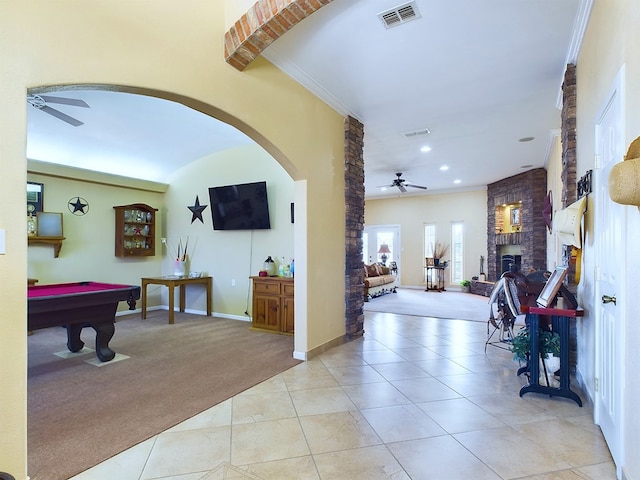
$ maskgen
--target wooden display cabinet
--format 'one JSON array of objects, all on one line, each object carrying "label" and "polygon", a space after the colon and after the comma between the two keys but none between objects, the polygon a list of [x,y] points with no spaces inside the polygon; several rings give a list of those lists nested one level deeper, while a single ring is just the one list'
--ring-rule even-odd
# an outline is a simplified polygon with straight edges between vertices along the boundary
[{"label": "wooden display cabinet", "polygon": [[288,334],[294,334],[294,279],[281,277],[263,277],[255,276],[251,278],[253,282],[253,295],[252,328],[274,332]]},{"label": "wooden display cabinet", "polygon": [[115,257],[130,257],[155,256],[155,239],[156,209],[145,204],[130,204],[132,205],[114,206],[115,212]]}]

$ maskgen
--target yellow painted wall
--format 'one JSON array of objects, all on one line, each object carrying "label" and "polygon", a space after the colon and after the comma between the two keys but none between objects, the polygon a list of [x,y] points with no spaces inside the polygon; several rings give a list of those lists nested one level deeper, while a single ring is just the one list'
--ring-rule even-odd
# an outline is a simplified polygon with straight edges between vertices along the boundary
[{"label": "yellow painted wall", "polygon": [[[591,16],[576,66],[577,78],[577,173],[580,178],[588,169],[594,169],[594,179],[598,174],[595,153],[595,125],[604,108],[612,90],[616,77],[623,67],[625,146],[640,135],[640,36],[640,2],[633,0],[612,0],[603,2],[594,2]],[[621,265],[619,283],[626,299],[624,352],[625,360],[623,384],[624,461],[622,467],[626,478],[633,479],[640,478],[640,440],[637,433],[640,429],[640,412],[636,406],[640,395],[640,381],[636,372],[640,359],[640,324],[637,320],[637,310],[636,303],[638,278],[637,267],[640,263],[640,250],[637,246],[640,235],[640,214],[635,206],[627,206],[624,218],[618,220],[622,222],[627,248],[624,253],[625,265]],[[589,394],[593,397],[597,372],[595,353],[595,339],[598,334],[594,313],[594,303],[599,301],[595,281],[595,250],[597,243],[598,233],[594,226],[594,210],[599,198],[595,195],[589,199],[589,209],[585,215],[586,229],[586,239],[583,254],[583,276],[578,290],[579,300],[587,315],[578,323],[578,372],[584,381]]]},{"label": "yellow painted wall", "polygon": [[[451,222],[464,222],[465,230],[464,259],[464,271],[466,280],[480,273],[480,255],[487,259],[487,190],[479,190],[452,194],[438,194],[422,196],[409,196],[390,199],[368,200],[365,205],[365,225],[400,225],[402,264],[402,273],[401,284],[407,286],[424,285],[424,225],[428,223],[436,224],[437,240],[450,245]],[[450,259],[450,251],[446,257]]]},{"label": "yellow painted wall", "polygon": [[[552,192],[553,209],[552,216],[552,222],[558,211],[562,210],[562,180],[561,176],[562,170],[562,144],[558,135],[554,141],[553,146],[547,168],[547,190]],[[552,232],[547,231],[547,269],[552,270],[558,265],[563,265],[562,254],[562,246],[556,235]]]},{"label": "yellow painted wall", "polygon": [[[296,304],[297,324],[296,351],[306,352],[344,334],[344,283],[325,280],[344,270],[344,225],[343,120],[337,113],[265,61],[258,58],[245,72],[237,72],[223,61],[223,37],[227,2],[198,0],[175,2],[171,0],[98,0],[90,2],[34,0],[27,2],[10,0],[2,3],[0,15],[0,85],[3,107],[0,117],[0,229],[6,229],[7,254],[0,255],[0,267],[3,277],[0,299],[2,310],[0,349],[0,388],[3,393],[3,407],[0,416],[0,466],[20,479],[26,478],[26,341],[25,337],[27,264],[26,227],[23,208],[26,177],[26,95],[29,88],[75,84],[123,85],[162,97],[176,99],[214,115],[241,129],[265,148],[301,186],[295,186],[298,223],[296,229],[304,227],[304,245],[296,246],[297,273],[296,288],[307,307]],[[306,191],[306,198],[300,198],[297,193]]]},{"label": "yellow painted wall", "polygon": [[[279,164],[256,144],[217,153],[198,160],[176,172],[169,185],[159,184],[154,188],[162,191],[151,192],[145,189],[146,183],[129,179],[30,161],[28,180],[44,184],[45,211],[62,212],[65,238],[59,258],[54,258],[52,246],[34,245],[28,248],[28,277],[38,279],[39,284],[89,280],[140,285],[140,278],[174,274],[173,260],[179,239],[184,246],[188,239],[189,269],[213,276],[213,311],[215,315],[250,321],[245,311],[251,312],[251,285],[249,277],[257,274],[267,256],[288,261],[293,258],[294,242],[293,225],[290,220],[290,205],[294,198],[294,182]],[[265,180],[268,187],[271,229],[260,231],[213,231],[208,187]],[[159,210],[156,216],[156,256],[120,258],[114,256],[115,218],[114,205],[145,203]],[[147,289],[147,307],[168,306],[167,288],[150,284]],[[187,310],[206,312],[206,296],[200,288],[187,289]],[[86,216],[74,215],[67,207],[68,202],[78,195],[89,203]],[[192,221],[192,212],[186,207],[194,204],[197,195],[201,205],[207,206],[202,215],[203,221]],[[120,311],[128,312],[128,306],[123,301],[119,306]],[[161,238],[167,239],[167,245],[162,245]],[[122,183],[132,183],[125,188]],[[33,173],[42,170],[46,173]]]},{"label": "yellow painted wall", "polygon": [[[294,182],[278,163],[257,145],[237,148],[205,157],[181,169],[172,179],[165,197],[165,206],[167,219],[165,236],[169,245],[175,246],[181,238],[184,245],[188,235],[191,271],[207,272],[214,277],[213,296],[213,309],[215,313],[231,318],[250,320],[244,313],[247,309],[251,314],[250,275],[257,275],[267,257],[271,255],[275,261],[284,257],[287,262],[294,256],[294,234],[290,216],[290,205],[294,198]],[[271,229],[250,231],[213,231],[211,209],[208,193],[209,187],[251,182],[266,180],[270,214]],[[191,222],[192,214],[185,206],[194,204],[197,194],[201,205],[208,205],[202,215],[203,221]],[[172,274],[172,253],[174,249],[170,247],[161,252],[163,274]],[[188,308],[206,311],[205,296],[191,299],[187,291]],[[161,289],[163,299],[166,289]],[[160,302],[166,304],[166,300]]]},{"label": "yellow painted wall", "polygon": [[[161,209],[164,195],[158,192],[150,192],[110,185],[98,184],[46,175],[29,173],[28,180],[44,184],[44,211],[62,212],[65,239],[58,258],[54,258],[52,247],[47,245],[33,245],[28,248],[28,277],[38,279],[39,284],[72,282],[85,280],[139,285],[141,276],[155,276],[159,274],[159,257],[146,257],[126,259],[115,257],[114,247],[115,235],[115,213],[113,206],[134,203],[145,203],[155,208]],[[86,214],[82,216],[74,215],[67,207],[68,202],[78,196],[85,198],[89,206]],[[159,232],[163,229],[162,216],[157,216],[156,222],[157,244],[159,244]],[[121,302],[120,309],[128,309],[126,302]]]}]

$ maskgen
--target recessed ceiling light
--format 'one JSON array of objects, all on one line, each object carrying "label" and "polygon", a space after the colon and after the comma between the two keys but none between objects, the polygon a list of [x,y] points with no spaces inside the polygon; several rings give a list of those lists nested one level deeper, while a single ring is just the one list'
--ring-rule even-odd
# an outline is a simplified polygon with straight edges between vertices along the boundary
[{"label": "recessed ceiling light", "polygon": [[453,183],[456,184],[460,184],[461,182],[461,180],[459,179],[455,179]]},{"label": "recessed ceiling light", "polygon": [[421,152],[425,153],[431,151],[431,147],[427,145],[423,145],[425,146],[422,146],[420,150],[421,150]]},{"label": "recessed ceiling light", "polygon": [[524,137],[519,139],[518,141],[521,142],[529,142],[533,140],[534,140],[535,137],[529,136],[531,137]]},{"label": "recessed ceiling light", "polygon": [[447,171],[449,168],[449,166],[447,165],[442,165],[440,168],[441,171]]}]

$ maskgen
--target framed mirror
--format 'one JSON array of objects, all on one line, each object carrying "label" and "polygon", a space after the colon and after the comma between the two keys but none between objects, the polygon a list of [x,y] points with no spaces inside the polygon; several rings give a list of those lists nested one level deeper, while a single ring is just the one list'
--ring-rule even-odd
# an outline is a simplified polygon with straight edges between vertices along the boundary
[{"label": "framed mirror", "polygon": [[43,212],[43,195],[44,185],[41,183],[31,182],[27,182],[27,215],[31,213],[34,217],[38,212]]}]

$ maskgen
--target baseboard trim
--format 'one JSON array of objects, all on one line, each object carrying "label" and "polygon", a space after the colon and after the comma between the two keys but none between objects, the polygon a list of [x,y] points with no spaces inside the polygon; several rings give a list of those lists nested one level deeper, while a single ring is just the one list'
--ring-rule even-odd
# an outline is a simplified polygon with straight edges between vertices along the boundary
[{"label": "baseboard trim", "polygon": [[347,343],[346,334],[336,338],[314,348],[306,352],[294,351],[293,358],[300,360],[305,361],[309,360],[317,356],[322,353],[331,349],[337,346]]},{"label": "baseboard trim", "polygon": [[[251,322],[251,318],[243,315],[235,315],[224,313],[212,312],[212,317],[224,318],[229,319],[242,321],[247,322]],[[137,309],[133,310],[124,310],[116,312],[116,317],[121,316],[136,314],[141,314],[141,309]],[[206,316],[206,311],[202,310],[186,309],[184,313]],[[147,312],[159,310],[163,310],[168,311],[169,309],[167,305],[157,305],[159,306],[148,307]],[[179,308],[174,308],[174,312],[179,312]]]}]

